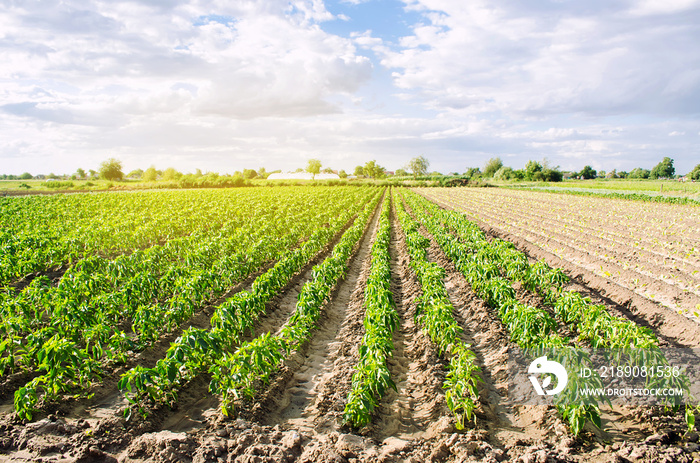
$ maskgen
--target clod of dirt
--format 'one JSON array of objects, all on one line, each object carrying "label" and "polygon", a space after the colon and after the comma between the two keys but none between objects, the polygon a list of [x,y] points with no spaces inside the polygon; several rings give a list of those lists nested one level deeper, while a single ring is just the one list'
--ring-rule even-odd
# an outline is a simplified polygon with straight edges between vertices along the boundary
[{"label": "clod of dirt", "polygon": [[144,434],[138,437],[129,445],[124,458],[119,460],[123,463],[147,461],[151,461],[155,463],[172,463],[189,460],[189,456],[193,454],[198,444],[186,433],[173,433],[169,431],[162,431],[157,433]]}]

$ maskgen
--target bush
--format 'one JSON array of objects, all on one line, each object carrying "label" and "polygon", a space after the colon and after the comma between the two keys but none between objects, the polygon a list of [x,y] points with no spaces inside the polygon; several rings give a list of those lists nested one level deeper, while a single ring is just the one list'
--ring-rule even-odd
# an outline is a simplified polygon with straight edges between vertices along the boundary
[{"label": "bush", "polygon": [[74,187],[74,183],[69,181],[63,182],[58,181],[54,181],[52,182],[44,182],[43,181],[42,186],[53,189],[70,188]]},{"label": "bush", "polygon": [[692,171],[688,174],[691,180],[700,180],[700,164],[697,164]]},{"label": "bush", "polygon": [[502,166],[494,173],[493,178],[496,180],[509,180],[515,177],[514,170],[510,167]]},{"label": "bush", "polygon": [[639,168],[635,168],[628,174],[628,178],[639,179],[645,179],[649,178],[650,174],[650,171],[646,169]]}]

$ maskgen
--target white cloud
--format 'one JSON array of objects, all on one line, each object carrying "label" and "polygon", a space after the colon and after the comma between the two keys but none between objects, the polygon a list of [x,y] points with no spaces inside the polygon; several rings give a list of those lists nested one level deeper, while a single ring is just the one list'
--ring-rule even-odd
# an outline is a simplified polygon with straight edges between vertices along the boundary
[{"label": "white cloud", "polygon": [[638,15],[671,14],[699,8],[700,6],[700,1],[696,0],[644,0],[639,2],[631,8],[630,13],[634,15]]},{"label": "white cloud", "polygon": [[[371,63],[367,58],[357,55],[352,41],[325,33],[315,23],[331,17],[321,1],[311,0],[288,2],[238,2],[232,7],[223,2],[170,3],[155,5],[145,2],[89,2],[79,9],[62,2],[33,10],[14,8],[0,16],[0,24],[10,25],[5,31],[4,46],[0,46],[0,58],[4,64],[0,75],[7,84],[20,80],[32,86],[37,83],[57,97],[50,104],[68,114],[79,111],[81,106],[103,105],[105,113],[126,106],[139,113],[175,111],[187,105],[195,113],[208,113],[244,118],[273,115],[302,116],[338,111],[326,99],[336,93],[352,93],[371,77]],[[177,81],[197,90],[188,95],[168,89]],[[68,104],[63,88],[67,86],[78,88]],[[111,100],[96,96],[112,95]],[[23,103],[37,102],[31,98]]]},{"label": "white cloud", "polygon": [[[399,49],[375,48],[383,57],[383,64],[395,70],[396,86],[406,89],[418,89],[425,105],[433,109],[456,110],[471,114],[500,111],[515,117],[531,114],[573,114],[606,115],[633,113],[662,114],[670,112],[695,112],[700,98],[700,53],[694,43],[700,42],[700,33],[695,16],[654,17],[654,21],[631,16],[624,3],[612,2],[602,5],[593,4],[588,11],[577,3],[560,3],[547,6],[533,3],[480,1],[414,0],[409,5],[412,9],[425,12],[426,23],[416,25],[411,36],[402,38]],[[678,2],[676,8],[691,8],[690,2]]]},{"label": "white cloud", "polygon": [[[547,158],[566,169],[578,170],[586,164],[607,170],[654,166],[663,155],[673,156],[679,173],[697,163],[698,149],[690,137],[671,134],[698,134],[700,98],[700,20],[696,1],[638,2],[593,0],[589,2],[532,2],[433,0],[407,0],[406,13],[410,34],[386,20],[365,22],[353,12],[369,13],[381,3],[356,0],[335,17],[320,0],[248,0],[70,1],[10,2],[0,13],[0,90],[0,172],[68,172],[78,167],[93,168],[109,156],[121,157],[129,169],[149,166],[226,171],[259,167],[293,169],[315,156],[331,167],[350,169],[371,159],[394,170],[421,153],[431,159],[431,168],[446,172],[482,165],[491,157],[500,156],[516,169],[531,159]],[[345,37],[330,33],[333,22],[356,29]]]}]

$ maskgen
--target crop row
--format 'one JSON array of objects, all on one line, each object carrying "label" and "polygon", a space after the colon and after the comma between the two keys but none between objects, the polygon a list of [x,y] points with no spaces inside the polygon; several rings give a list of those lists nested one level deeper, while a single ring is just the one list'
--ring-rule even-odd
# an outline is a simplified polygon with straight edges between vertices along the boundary
[{"label": "crop row", "polygon": [[[217,237],[191,235],[111,260],[96,256],[83,259],[66,272],[55,287],[43,277],[36,278],[30,285],[18,294],[7,293],[3,295],[0,331],[4,340],[0,350],[0,374],[6,369],[32,369],[35,365],[37,350],[50,338],[57,336],[86,346],[85,353],[95,359],[120,353],[119,341],[124,338],[121,326],[125,320],[130,320],[135,338],[130,337],[129,342],[137,348],[153,341],[162,331],[173,327],[189,317],[194,309],[207,300],[222,294],[225,290],[310,232],[309,223],[301,221],[303,213],[286,216],[280,223],[289,225],[286,233],[268,221],[274,217],[264,215],[245,228],[227,227]],[[265,236],[277,236],[279,240],[266,241]]]},{"label": "crop row", "polygon": [[397,389],[391,377],[387,362],[393,351],[393,333],[399,321],[399,317],[390,287],[391,280],[390,257],[389,250],[391,226],[390,222],[391,198],[389,197],[383,202],[375,240],[372,246],[370,269],[365,290],[365,298],[364,302],[365,314],[363,322],[365,330],[359,349],[359,360],[352,377],[352,388],[348,396],[343,416],[345,421],[356,427],[364,426],[370,421],[372,412],[388,388]]},{"label": "crop row", "polygon": [[244,220],[248,211],[264,206],[265,198],[256,199],[250,192],[231,194],[213,192],[154,192],[33,196],[0,199],[0,286],[33,274],[71,265],[84,257],[97,254],[112,257],[200,230],[217,229],[226,223]]},{"label": "crop row", "polygon": [[508,223],[521,225],[530,230],[544,230],[542,226],[547,220],[549,229],[561,232],[577,231],[581,234],[601,239],[601,244],[612,249],[616,247],[633,247],[649,254],[673,259],[674,265],[681,264],[697,265],[697,240],[689,231],[695,229],[700,218],[700,210],[662,205],[646,207],[641,204],[593,198],[574,198],[560,197],[534,192],[489,189],[488,191],[455,191],[437,190],[423,191],[428,197],[438,199],[458,209],[470,212],[479,211],[480,216],[485,212],[499,219],[507,219]]},{"label": "crop row", "polygon": [[674,196],[654,195],[639,193],[622,193],[606,191],[605,192],[592,190],[593,191],[584,191],[562,188],[549,190],[544,188],[530,187],[512,187],[513,189],[520,190],[524,189],[535,190],[540,193],[561,194],[607,198],[610,199],[618,199],[634,201],[647,202],[663,203],[681,205],[700,206],[700,201],[687,197]]},{"label": "crop row", "polygon": [[479,367],[475,364],[476,356],[459,337],[462,332],[453,315],[453,309],[444,282],[446,275],[445,270],[439,264],[428,261],[427,252],[430,241],[419,232],[419,226],[405,210],[402,200],[395,197],[395,209],[404,234],[410,259],[410,266],[417,276],[421,286],[422,294],[418,300],[416,320],[438,349],[438,353],[449,358],[449,369],[444,386],[447,405],[456,418],[456,427],[463,430],[465,422],[472,419],[478,396],[477,383],[480,379],[478,375]]},{"label": "crop row", "polygon": [[351,189],[345,188],[334,189],[296,188],[256,188],[228,190],[157,191],[117,193],[80,194],[0,198],[0,287],[32,275],[54,269],[65,269],[85,257],[99,255],[111,258],[196,232],[215,231],[227,224],[238,223],[241,227],[250,219],[254,219],[261,210],[284,208],[286,204],[306,204],[310,206],[317,200],[331,204],[350,193]]},{"label": "crop row", "polygon": [[[277,364],[269,360],[281,358],[279,338],[268,333],[241,347],[233,354],[231,353],[247,331],[252,332],[256,322],[265,310],[265,306],[308,262],[314,258],[343,227],[353,211],[335,211],[338,217],[328,228],[321,228],[303,245],[282,257],[277,264],[254,281],[250,290],[237,293],[218,306],[211,319],[212,330],[189,328],[169,347],[164,358],[159,360],[153,368],[138,366],[123,374],[118,386],[135,408],[143,412],[146,399],[159,403],[173,403],[176,399],[178,390],[186,383],[203,371],[211,370],[215,379],[211,389],[223,394],[223,411],[228,412],[229,397],[237,397],[236,392],[226,392],[235,389],[218,385],[237,378],[244,380],[249,377],[224,373],[231,364],[254,350],[254,363],[272,368]],[[347,250],[348,240],[356,236],[360,224],[364,224],[371,208],[376,205],[377,195],[359,216],[352,227],[343,234],[331,257],[327,258],[322,266],[314,268],[314,276],[328,278],[332,268],[337,270],[337,263]],[[300,301],[307,306],[312,297],[311,292],[314,288],[305,286],[300,295]],[[245,367],[254,368],[247,356]]]}]

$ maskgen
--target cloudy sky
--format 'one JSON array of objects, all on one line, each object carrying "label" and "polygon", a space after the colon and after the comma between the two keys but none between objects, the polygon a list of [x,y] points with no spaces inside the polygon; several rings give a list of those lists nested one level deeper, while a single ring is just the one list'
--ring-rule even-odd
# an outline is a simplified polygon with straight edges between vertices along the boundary
[{"label": "cloudy sky", "polygon": [[0,0],[0,173],[72,173],[78,168],[95,169],[108,157],[120,158],[126,170],[149,167],[226,172],[247,168],[294,169],[317,157],[328,167],[349,170],[372,159],[392,170],[404,166],[413,156],[426,155],[434,169],[444,173],[482,166],[489,158],[499,156],[508,165],[519,169],[530,159],[547,161],[569,171],[589,164],[598,169],[652,168],[663,156],[672,156],[678,173],[687,173],[700,159],[700,0],[529,0],[368,0],[193,0]]}]

